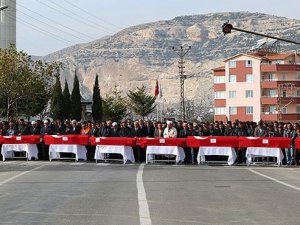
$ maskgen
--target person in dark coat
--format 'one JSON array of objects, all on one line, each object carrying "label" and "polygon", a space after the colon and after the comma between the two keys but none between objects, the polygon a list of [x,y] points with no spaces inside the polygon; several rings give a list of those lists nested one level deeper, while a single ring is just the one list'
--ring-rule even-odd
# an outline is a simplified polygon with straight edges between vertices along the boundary
[{"label": "person in dark coat", "polygon": [[151,121],[147,121],[146,124],[145,128],[146,136],[147,137],[154,137],[154,133],[155,127],[154,127],[152,122]]},{"label": "person in dark coat", "polygon": [[124,120],[121,124],[121,127],[119,131],[119,136],[122,137],[131,137],[133,136],[132,131],[132,130],[129,126],[128,128],[128,123],[125,121]]},{"label": "person in dark coat", "polygon": [[62,120],[57,120],[55,126],[56,135],[57,134],[61,134],[61,135],[65,134],[66,130],[66,126],[63,122]]},{"label": "person in dark coat", "polygon": [[103,128],[102,127],[101,136],[104,137],[112,137],[111,129],[112,125],[112,121],[107,121]]},{"label": "person in dark coat", "polygon": [[41,127],[39,127],[36,121],[32,121],[31,124],[31,126],[29,130],[29,134],[32,135],[40,135]]},{"label": "person in dark coat", "polygon": [[14,121],[10,121],[8,126],[8,130],[7,128],[5,135],[8,136],[15,136],[19,134],[17,133],[19,133],[15,123]]},{"label": "person in dark coat", "polygon": [[24,119],[20,119],[19,121],[18,128],[18,135],[29,135],[29,128],[25,122]]},{"label": "person in dark coat", "polygon": [[[146,160],[146,158],[145,149],[143,149],[137,146],[133,148],[134,154],[134,155],[136,162],[142,162]],[[144,137],[145,135],[145,134],[140,126],[138,121],[135,121],[134,123],[134,127],[132,129],[132,136],[135,137]]]},{"label": "person in dark coat", "polygon": [[111,137],[119,137],[119,133],[120,131],[117,123],[115,122],[112,123],[111,133]]},{"label": "person in dark coat", "polygon": [[77,135],[81,134],[81,127],[78,125],[76,120],[72,120],[71,124],[72,126],[70,133],[73,134],[77,134],[75,135],[79,134]]},{"label": "person in dark coat", "polygon": [[[48,120],[47,118],[44,122],[43,126],[41,127],[40,134],[42,136],[47,135],[51,135],[55,134],[55,131],[53,126],[51,126],[49,118]],[[45,145],[44,141],[43,143],[42,141],[42,147],[40,152],[39,153],[38,158],[41,159],[45,160],[49,160],[49,146]]]},{"label": "person in dark coat", "polygon": [[[188,125],[185,121],[182,125],[182,128],[179,133],[178,138],[187,138],[188,136],[192,136],[192,134],[190,130],[188,129]],[[184,160],[184,163],[189,164],[187,163],[191,163],[192,159],[191,158],[191,148],[187,147],[184,147],[185,156],[186,156]]]}]

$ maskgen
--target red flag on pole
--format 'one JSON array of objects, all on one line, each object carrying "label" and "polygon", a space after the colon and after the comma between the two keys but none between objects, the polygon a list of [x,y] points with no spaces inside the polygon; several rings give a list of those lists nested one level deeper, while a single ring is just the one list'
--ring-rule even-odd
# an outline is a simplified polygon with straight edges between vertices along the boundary
[{"label": "red flag on pole", "polygon": [[159,94],[159,89],[158,80],[156,80],[156,81],[155,89],[154,94],[156,98]]}]

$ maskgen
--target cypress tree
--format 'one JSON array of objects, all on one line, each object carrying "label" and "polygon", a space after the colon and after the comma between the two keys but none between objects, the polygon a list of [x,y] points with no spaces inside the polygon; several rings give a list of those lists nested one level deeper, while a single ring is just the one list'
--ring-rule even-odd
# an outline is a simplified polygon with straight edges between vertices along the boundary
[{"label": "cypress tree", "polygon": [[74,83],[72,92],[71,97],[71,113],[72,119],[79,121],[81,120],[82,107],[81,106],[81,97],[80,93],[79,82],[76,72],[75,71]]},{"label": "cypress tree", "polygon": [[64,119],[66,119],[70,118],[71,110],[71,98],[69,89],[68,85],[67,80],[65,80],[65,84],[63,93],[63,97],[64,107],[63,105],[64,111]]},{"label": "cypress tree", "polygon": [[56,76],[56,81],[54,85],[51,100],[51,110],[50,108],[51,117],[56,120],[57,119],[63,119],[63,104],[64,106],[62,91],[61,87],[60,80],[59,76]]},{"label": "cypress tree", "polygon": [[94,121],[102,120],[102,111],[103,113],[102,106],[102,100],[101,100],[99,84],[98,79],[98,73],[95,78],[95,81],[93,89],[93,97],[92,112],[92,116]]}]

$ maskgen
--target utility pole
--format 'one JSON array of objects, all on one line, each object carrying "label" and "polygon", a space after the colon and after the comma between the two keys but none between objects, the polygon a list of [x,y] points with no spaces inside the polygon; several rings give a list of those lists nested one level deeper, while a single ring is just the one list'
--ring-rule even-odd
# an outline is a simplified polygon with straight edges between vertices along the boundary
[{"label": "utility pole", "polygon": [[185,80],[187,77],[185,74],[184,67],[185,69],[184,62],[185,64],[184,57],[190,50],[191,48],[191,46],[185,48],[182,46],[181,46],[178,48],[172,47],[173,51],[175,51],[179,57],[178,65],[179,69],[180,87],[180,109],[181,117],[184,122],[185,118],[185,105],[184,88],[184,84]]}]

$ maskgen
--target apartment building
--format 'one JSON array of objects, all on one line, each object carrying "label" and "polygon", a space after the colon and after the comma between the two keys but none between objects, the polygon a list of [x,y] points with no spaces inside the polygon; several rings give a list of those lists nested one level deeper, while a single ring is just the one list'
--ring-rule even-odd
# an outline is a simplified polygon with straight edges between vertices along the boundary
[{"label": "apartment building", "polygon": [[214,120],[223,121],[229,120],[233,121],[237,120],[244,121],[296,121],[300,120],[300,54],[292,52],[284,53],[270,53],[263,55],[257,53],[245,54],[239,54],[225,60],[225,66],[220,67],[213,69],[214,79]]}]

